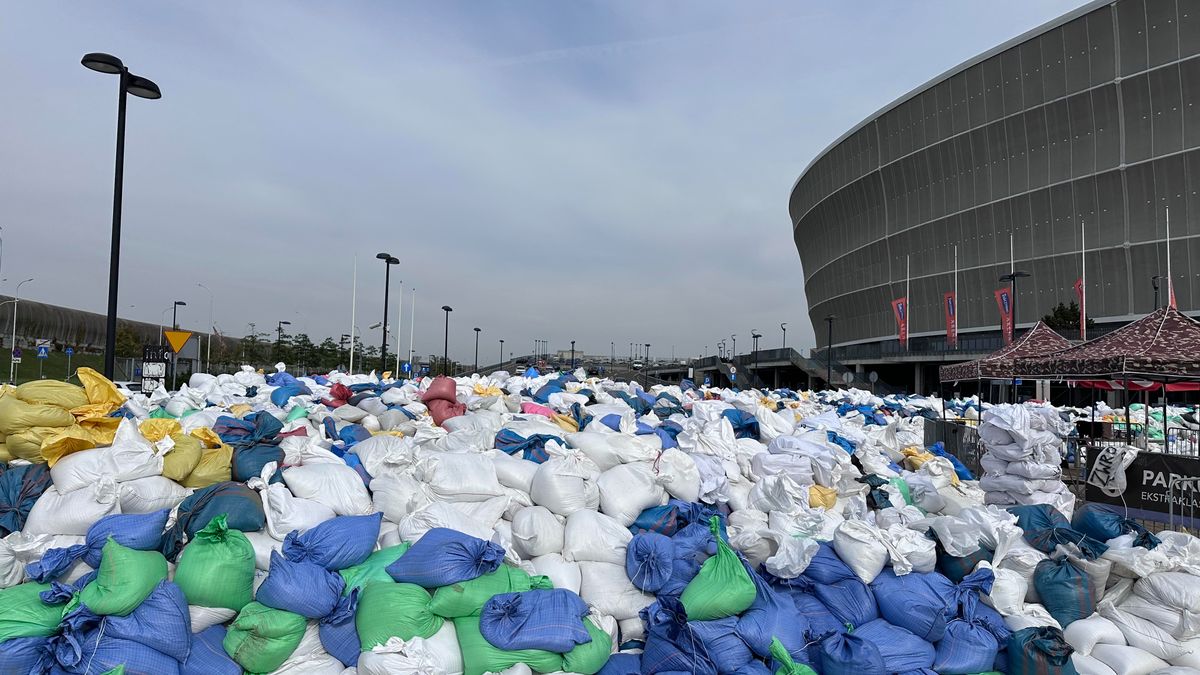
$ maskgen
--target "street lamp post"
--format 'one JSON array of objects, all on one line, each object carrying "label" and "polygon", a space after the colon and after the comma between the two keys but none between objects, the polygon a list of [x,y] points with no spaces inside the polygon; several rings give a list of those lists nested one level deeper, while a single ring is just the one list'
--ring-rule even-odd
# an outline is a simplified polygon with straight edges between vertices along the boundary
[{"label": "street lamp post", "polygon": [[33,278],[29,278],[18,283],[14,292],[13,307],[12,348],[10,352],[10,374],[9,383],[15,383],[16,365],[15,356],[15,351],[17,348],[16,337],[17,315],[17,310],[19,302],[19,294],[21,286],[25,284],[33,281]]},{"label": "street lamp post", "polygon": [[[172,306],[172,331],[178,330],[177,313],[179,306],[187,306],[185,301],[175,300]],[[178,353],[173,351],[171,368],[172,374],[172,390],[176,390],[177,380],[177,375]]]},{"label": "street lamp post", "polygon": [[448,375],[448,325],[449,315],[453,310],[449,305],[443,305],[442,309],[445,313],[444,345],[443,356],[443,375]]},{"label": "street lamp post", "polygon": [[754,373],[755,377],[758,377],[759,362],[758,349],[758,341],[762,336],[756,329],[752,329],[751,337],[753,342],[754,368]]},{"label": "street lamp post", "polygon": [[[291,325],[291,322],[287,320],[281,320],[277,322],[277,332],[276,353],[280,350],[282,346],[282,331],[284,325]],[[278,361],[278,353],[275,356]]]},{"label": "street lamp post", "polygon": [[787,323],[783,321],[780,325],[783,335],[783,342],[782,347],[786,350],[786,327]]},{"label": "street lamp post", "polygon": [[214,309],[215,299],[211,290],[201,282],[196,284],[208,292],[210,296],[210,320],[207,332],[208,338],[207,351],[205,359],[206,363],[206,372],[211,372],[212,368],[211,363],[211,350],[212,332],[214,328]]},{"label": "street lamp post", "polygon": [[736,359],[737,354],[736,349],[736,334],[731,335],[732,347],[733,351],[732,354],[732,358]]},{"label": "street lamp post", "polygon": [[88,53],[81,59],[82,65],[97,72],[119,75],[119,94],[116,145],[112,229],[110,249],[110,262],[104,364],[104,376],[114,380],[115,366],[121,215],[123,188],[123,172],[125,137],[126,101],[128,93],[150,100],[162,98],[159,86],[149,79],[131,74],[118,57],[102,53]]},{"label": "street lamp post", "polygon": [[570,343],[571,345],[571,370],[573,371],[575,368],[575,345],[576,341],[572,339]]},{"label": "street lamp post", "polygon": [[833,314],[829,314],[824,318],[828,325],[827,330],[827,352],[826,356],[827,364],[827,387],[832,388],[832,362],[833,358],[832,337],[833,324],[837,317]]},{"label": "street lamp post", "polygon": [[387,330],[388,308],[390,285],[390,267],[399,263],[399,260],[388,253],[382,252],[375,257],[385,262],[385,289],[382,326],[383,326],[381,341],[381,357],[379,371],[381,377],[386,368],[387,356]]},{"label": "street lamp post", "polygon": [[475,343],[474,366],[474,372],[478,373],[479,369],[478,362],[479,340],[481,329],[478,327],[474,327],[473,330],[475,333]]},{"label": "street lamp post", "polygon": [[504,354],[504,345],[505,339],[499,339],[500,355],[499,363],[505,363]]}]

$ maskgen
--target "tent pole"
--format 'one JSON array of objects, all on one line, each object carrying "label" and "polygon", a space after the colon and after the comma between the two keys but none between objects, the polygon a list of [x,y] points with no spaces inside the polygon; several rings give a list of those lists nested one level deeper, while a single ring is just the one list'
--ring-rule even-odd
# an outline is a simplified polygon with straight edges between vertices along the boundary
[{"label": "tent pole", "polygon": [[1167,390],[1168,380],[1164,379],[1162,386],[1162,391],[1163,399],[1162,406],[1163,414],[1164,452],[1170,454],[1170,439],[1168,421],[1168,413]]},{"label": "tent pole", "polygon": [[1124,406],[1125,410],[1126,438],[1127,444],[1131,445],[1133,444],[1131,424],[1130,423],[1130,412],[1129,408],[1130,404],[1129,387],[1129,380],[1124,380]]}]

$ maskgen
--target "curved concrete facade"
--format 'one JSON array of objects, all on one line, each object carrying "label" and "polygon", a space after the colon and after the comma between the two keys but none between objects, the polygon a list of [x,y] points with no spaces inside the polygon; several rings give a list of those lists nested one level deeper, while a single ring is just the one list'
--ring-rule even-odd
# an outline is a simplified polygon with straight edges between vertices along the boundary
[{"label": "curved concrete facade", "polygon": [[897,341],[890,301],[904,294],[906,256],[911,257],[910,336],[929,336],[928,349],[939,349],[945,326],[941,298],[953,288],[954,246],[958,246],[959,343],[970,349],[973,334],[999,330],[1000,319],[993,295],[1010,266],[1010,233],[1016,268],[1033,274],[1018,287],[1019,326],[1028,326],[1059,302],[1071,302],[1081,267],[1081,228],[1086,239],[1088,315],[1099,323],[1123,322],[1153,309],[1152,276],[1166,273],[1165,221],[1170,207],[1172,268],[1179,308],[1191,309],[1200,304],[1200,5],[1182,0],[1121,0],[1090,4],[954,68],[893,103],[849,131],[813,161],[794,185],[789,205],[796,245],[803,264],[810,317],[823,344],[825,315],[837,314],[834,345]]}]

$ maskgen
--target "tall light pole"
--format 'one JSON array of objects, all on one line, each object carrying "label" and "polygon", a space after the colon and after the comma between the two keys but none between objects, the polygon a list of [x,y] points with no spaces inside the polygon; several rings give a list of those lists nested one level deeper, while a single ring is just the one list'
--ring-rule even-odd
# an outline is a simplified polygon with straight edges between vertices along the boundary
[{"label": "tall light pole", "polygon": [[474,327],[473,330],[475,333],[475,342],[474,365],[474,372],[478,373],[479,370],[478,363],[479,339],[481,330],[479,327]]},{"label": "tall light pole", "polygon": [[126,101],[128,94],[151,100],[161,98],[161,92],[158,86],[149,79],[131,74],[118,57],[102,53],[88,53],[81,59],[82,65],[97,72],[119,75],[119,89],[112,226],[104,364],[104,376],[114,380],[115,366],[121,215],[123,188],[123,172],[125,137]]},{"label": "tall light pole", "polygon": [[[287,320],[281,320],[277,322],[277,336],[276,349],[277,353],[282,346],[283,325],[291,325],[291,322]],[[276,360],[278,360],[278,356],[276,353]]]},{"label": "tall light pole", "polygon": [[443,375],[448,375],[448,325],[449,315],[453,310],[449,305],[443,305],[442,309],[445,313],[444,345],[443,356]]},{"label": "tall light pole", "polygon": [[[175,300],[172,306],[172,327],[173,331],[178,330],[177,313],[178,307],[187,305],[185,301]],[[172,364],[171,368],[172,374],[172,390],[176,390],[177,380],[176,381],[177,373],[178,353],[174,352],[172,358]]]},{"label": "tall light pole", "polygon": [[385,287],[381,341],[381,357],[379,371],[381,377],[386,368],[387,357],[387,333],[388,308],[390,285],[390,267],[399,263],[398,259],[386,252],[382,252],[377,254],[376,258],[385,262]]},{"label": "tall light pole", "polygon": [[756,329],[752,329],[752,333],[751,335],[753,343],[754,367],[754,373],[756,377],[759,366],[758,345],[758,341],[762,336]]},{"label": "tall light pole", "polygon": [[786,350],[786,327],[787,323],[783,321],[780,325],[783,335],[783,342],[782,347]]},{"label": "tall light pole", "polygon": [[571,370],[575,370],[575,347],[576,341],[572,339],[570,343],[571,345]]},{"label": "tall light pole", "polygon": [[732,354],[732,358],[736,359],[737,355],[736,348],[736,334],[731,334],[732,347],[733,351]]},{"label": "tall light pole", "polygon": [[211,290],[201,282],[196,285],[207,291],[210,296],[210,318],[208,330],[206,331],[208,335],[208,341],[206,357],[206,371],[211,371],[211,351],[212,331],[214,327],[214,309],[215,299]]},{"label": "tall light pole", "polygon": [[499,343],[500,351],[499,358],[500,356],[499,363],[505,363],[504,354],[504,345],[505,339],[499,339]]},{"label": "tall light pole", "polygon": [[19,295],[21,286],[34,280],[33,278],[29,278],[18,283],[14,292],[13,307],[12,349],[10,352],[10,383],[15,383],[16,364],[15,357],[16,359],[15,351],[17,348],[16,337],[17,315],[17,309],[19,302]]},{"label": "tall light pole", "polygon": [[827,387],[832,388],[832,362],[833,358],[832,337],[833,324],[837,317],[833,314],[830,314],[825,317],[827,324],[827,375]]}]

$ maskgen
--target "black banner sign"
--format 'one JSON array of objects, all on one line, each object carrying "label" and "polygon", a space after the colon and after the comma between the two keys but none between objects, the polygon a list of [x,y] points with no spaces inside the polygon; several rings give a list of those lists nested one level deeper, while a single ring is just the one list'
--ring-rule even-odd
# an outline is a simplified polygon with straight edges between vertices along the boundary
[{"label": "black banner sign", "polygon": [[[1126,488],[1123,494],[1112,496],[1105,494],[1098,486],[1088,483],[1085,488],[1087,501],[1126,507],[1144,512],[1137,517],[1159,521],[1167,521],[1174,501],[1173,510],[1177,524],[1182,519],[1186,521],[1200,515],[1200,491],[1177,486],[1173,498],[1169,487],[1173,478],[1200,477],[1200,458],[1149,452],[1138,452],[1135,459],[1125,472]],[[1089,448],[1087,453],[1088,475],[1091,476],[1100,448]]]}]

